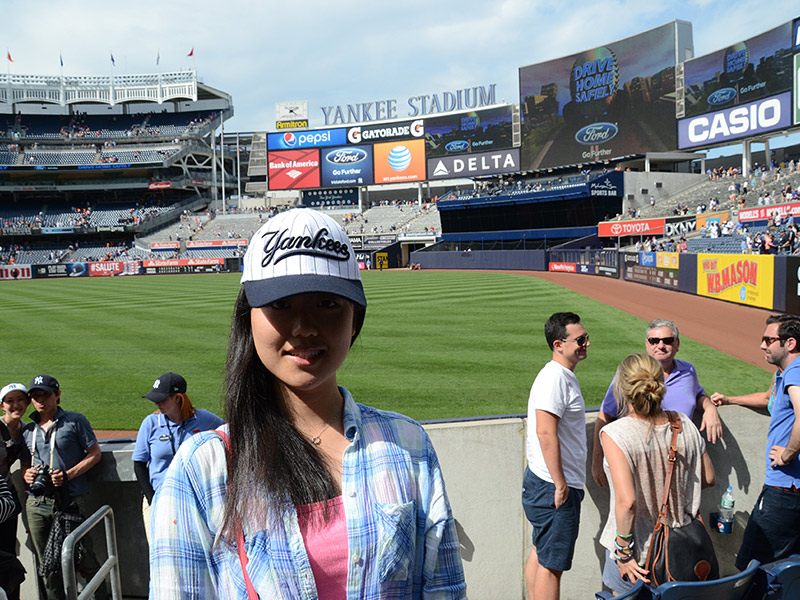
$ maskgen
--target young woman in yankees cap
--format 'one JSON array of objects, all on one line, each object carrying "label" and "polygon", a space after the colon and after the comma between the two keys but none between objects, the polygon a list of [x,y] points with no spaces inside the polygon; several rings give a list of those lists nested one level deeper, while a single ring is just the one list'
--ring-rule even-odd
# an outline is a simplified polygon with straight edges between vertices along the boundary
[{"label": "young woman in yankees cap", "polygon": [[407,417],[356,404],[349,392],[337,384],[337,373],[363,325],[367,305],[355,256],[346,233],[335,221],[318,211],[297,208],[272,218],[253,235],[244,260],[243,286],[236,301],[228,351],[225,394],[227,426],[218,433],[199,433],[180,448],[155,498],[151,551],[151,598],[319,598],[323,599],[464,598],[466,593],[456,531],[436,453],[424,429]]}]

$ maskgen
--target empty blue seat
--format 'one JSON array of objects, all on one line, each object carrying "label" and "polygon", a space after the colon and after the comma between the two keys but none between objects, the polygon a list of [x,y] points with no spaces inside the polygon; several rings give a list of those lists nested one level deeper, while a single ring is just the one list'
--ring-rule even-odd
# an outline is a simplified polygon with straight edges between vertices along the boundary
[{"label": "empty blue seat", "polygon": [[660,600],[761,600],[766,597],[767,587],[767,577],[765,571],[760,569],[760,563],[753,559],[746,569],[740,573],[730,576],[711,581],[697,582],[669,582],[661,585],[655,591],[655,597]]},{"label": "empty blue seat", "polygon": [[762,569],[767,575],[769,589],[768,598],[778,600],[787,600],[800,598],[800,555],[796,554],[786,559],[763,565]]},{"label": "empty blue seat", "polygon": [[650,600],[654,598],[654,590],[649,586],[640,580],[625,594],[614,596],[612,592],[608,591],[602,591],[595,594],[596,600]]}]

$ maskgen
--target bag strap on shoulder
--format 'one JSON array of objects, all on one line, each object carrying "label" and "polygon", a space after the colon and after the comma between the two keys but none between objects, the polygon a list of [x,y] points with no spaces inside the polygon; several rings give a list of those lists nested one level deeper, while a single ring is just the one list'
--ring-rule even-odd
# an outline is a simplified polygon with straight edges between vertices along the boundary
[{"label": "bag strap on shoulder", "polygon": [[[259,600],[259,596],[254,587],[245,568],[248,563],[245,547],[245,543],[242,524],[237,513],[235,514],[234,521],[235,544],[237,549],[247,593],[248,600]],[[214,431],[220,438],[225,446],[226,458],[229,474],[233,458],[230,437],[227,432],[218,429]]]},{"label": "bag strap on shoulder", "polygon": [[[678,413],[673,411],[665,411],[669,419],[672,433],[672,437],[667,458],[667,473],[665,478],[664,493],[658,516],[653,531],[653,537],[660,526],[666,527],[667,522],[669,495],[673,474],[678,452],[677,441],[678,434],[682,432],[682,425],[680,417]],[[652,542],[649,548],[645,565],[649,565],[653,548]]]}]

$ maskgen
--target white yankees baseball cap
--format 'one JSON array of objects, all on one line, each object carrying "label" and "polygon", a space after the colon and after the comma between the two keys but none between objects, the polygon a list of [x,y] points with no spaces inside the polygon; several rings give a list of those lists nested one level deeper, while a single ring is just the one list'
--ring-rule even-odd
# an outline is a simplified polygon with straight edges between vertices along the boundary
[{"label": "white yankees baseball cap", "polygon": [[24,384],[20,383],[10,383],[2,388],[0,391],[0,402],[3,402],[5,398],[10,392],[15,391],[22,391],[27,397],[28,390]]},{"label": "white yankees baseball cap", "polygon": [[318,292],[335,294],[365,308],[367,304],[360,278],[359,267],[349,239],[343,228],[334,220],[321,212],[307,208],[297,208],[282,213],[270,219],[253,235],[244,258],[244,268],[241,280],[250,307],[260,307],[285,297],[303,293]]}]

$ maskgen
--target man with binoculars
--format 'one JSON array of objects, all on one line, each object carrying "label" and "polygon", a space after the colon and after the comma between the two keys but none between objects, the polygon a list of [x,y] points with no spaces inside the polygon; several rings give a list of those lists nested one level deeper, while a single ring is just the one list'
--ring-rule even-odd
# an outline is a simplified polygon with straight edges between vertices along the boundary
[{"label": "man with binoculars", "polygon": [[[59,513],[78,514],[85,518],[88,489],[85,473],[100,461],[101,453],[94,433],[86,417],[79,413],[64,411],[60,406],[61,389],[57,380],[49,375],[38,375],[30,382],[29,393],[35,412],[31,416],[32,423],[24,427],[22,434],[29,456],[22,456],[25,483],[29,486],[26,504],[29,531],[38,561],[42,564],[50,530]],[[52,569],[43,579],[48,600],[62,600],[64,596],[61,569]],[[97,572],[99,567],[88,536],[84,539],[86,547],[78,564],[79,573],[88,580]],[[104,596],[105,586],[101,585],[96,596]]]}]

